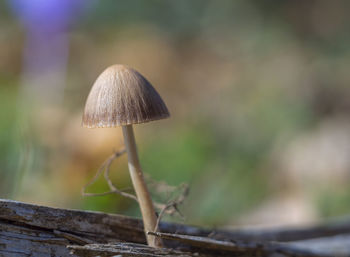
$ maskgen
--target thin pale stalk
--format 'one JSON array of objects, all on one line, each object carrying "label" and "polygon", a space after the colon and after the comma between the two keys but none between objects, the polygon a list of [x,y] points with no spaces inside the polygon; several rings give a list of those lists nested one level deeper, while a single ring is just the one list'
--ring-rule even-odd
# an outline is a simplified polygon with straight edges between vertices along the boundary
[{"label": "thin pale stalk", "polygon": [[124,142],[128,156],[128,164],[131,178],[139,203],[144,224],[144,229],[148,245],[154,247],[162,247],[162,242],[156,237],[152,235],[148,235],[147,232],[154,232],[157,224],[157,219],[155,211],[151,197],[146,185],[143,174],[140,164],[138,156],[132,125],[128,125],[126,126],[122,126],[124,138]]}]

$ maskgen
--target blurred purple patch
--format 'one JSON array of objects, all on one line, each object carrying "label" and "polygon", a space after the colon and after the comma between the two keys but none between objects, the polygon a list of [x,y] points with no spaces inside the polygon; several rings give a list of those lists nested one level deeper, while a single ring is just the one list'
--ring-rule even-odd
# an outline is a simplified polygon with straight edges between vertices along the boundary
[{"label": "blurred purple patch", "polygon": [[8,3],[23,24],[26,30],[26,41],[23,53],[23,64],[22,79],[23,83],[22,90],[22,97],[32,102],[36,102],[38,98],[46,104],[58,103],[62,102],[64,92],[66,73],[66,69],[69,50],[69,40],[68,33],[71,26],[80,16],[91,1],[85,0],[8,0]]},{"label": "blurred purple patch", "polygon": [[41,30],[48,31],[57,31],[66,30],[82,12],[84,6],[86,6],[87,1],[81,0],[8,0],[9,4],[22,22],[31,29]]}]

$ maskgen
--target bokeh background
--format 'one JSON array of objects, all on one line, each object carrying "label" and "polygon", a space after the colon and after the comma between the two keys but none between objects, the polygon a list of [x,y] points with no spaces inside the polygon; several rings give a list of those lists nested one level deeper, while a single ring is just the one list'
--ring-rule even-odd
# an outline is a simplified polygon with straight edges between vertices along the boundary
[{"label": "bokeh background", "polygon": [[[271,226],[307,224],[348,215],[350,211],[350,72],[349,1],[293,1],[243,0],[231,1],[177,0],[126,1],[106,0],[0,0],[0,197],[59,207],[103,211],[140,217],[137,205],[131,200],[115,195],[87,198],[81,196],[80,189],[89,181],[106,158],[115,151],[124,147],[120,128],[88,130],[81,127],[81,117],[87,95],[97,76],[110,64],[121,63],[134,67],[150,80],[165,101],[172,115],[170,119],[134,126],[142,164],[145,172],[156,181],[164,181],[173,187],[185,182],[190,184],[190,194],[181,209],[186,223],[204,226]],[[111,172],[112,180],[120,187],[131,186],[127,168],[127,157],[123,156],[114,162]],[[88,192],[102,192],[109,189],[104,180],[100,178]]]}]

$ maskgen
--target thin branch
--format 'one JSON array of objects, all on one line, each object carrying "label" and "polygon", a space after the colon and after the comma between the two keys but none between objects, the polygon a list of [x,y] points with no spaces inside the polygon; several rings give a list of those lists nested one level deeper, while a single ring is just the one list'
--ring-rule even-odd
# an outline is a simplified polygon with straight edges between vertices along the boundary
[{"label": "thin branch", "polygon": [[[125,147],[123,150],[117,151],[110,156],[107,160],[105,160],[92,179],[92,180],[87,183],[82,189],[81,194],[88,197],[95,196],[103,196],[111,194],[118,194],[125,197],[132,199],[138,202],[138,201],[135,195],[128,193],[123,190],[119,190],[112,182],[109,177],[110,167],[111,165],[114,160],[122,155],[126,152]],[[104,192],[100,193],[87,193],[86,191],[87,187],[91,186],[94,182],[95,183],[102,173],[103,172],[104,172],[104,176],[106,180],[108,185],[111,190],[109,191]]]},{"label": "thin branch", "polygon": [[[178,205],[182,204],[188,195],[189,191],[189,187],[188,184],[182,184],[177,188],[181,188],[182,190],[181,194],[177,197],[175,199],[169,200],[167,204],[163,205],[161,211],[160,211],[158,216],[156,225],[154,231],[155,232],[157,232],[160,223],[162,218],[163,218],[164,214],[168,211],[168,214],[173,215],[176,213],[182,218],[184,218],[182,214],[178,208]],[[160,204],[156,204],[159,206],[160,206]]]},{"label": "thin branch", "polygon": [[[110,168],[114,160],[119,157],[126,152],[125,148],[121,150],[114,153],[108,158],[104,161],[92,179],[82,189],[82,195],[90,197],[93,196],[103,196],[111,194],[118,194],[125,197],[132,199],[137,202],[139,201],[136,196],[119,189],[115,186],[110,178]],[[177,196],[170,200],[165,204],[154,202],[155,207],[160,210],[154,231],[155,232],[157,231],[162,218],[166,214],[172,215],[177,214],[182,218],[184,218],[178,207],[178,205],[182,204],[188,194],[189,190],[189,186],[186,184],[182,184],[177,187],[168,185],[166,182],[157,182],[153,180],[147,176],[147,179],[154,189],[159,193],[166,193],[168,199],[172,193],[177,191],[181,191],[180,195]],[[102,172],[107,183],[110,189],[110,191],[99,193],[87,193],[86,190],[89,186],[96,182],[102,173]]]},{"label": "thin branch", "polygon": [[[138,201],[138,200],[136,196],[126,192],[120,190],[114,185],[109,176],[110,168],[111,165],[114,159],[118,157],[113,157],[115,158],[109,158],[107,161],[105,170],[104,175],[105,178],[111,191],[116,192],[116,193],[128,198],[135,200],[137,203]],[[123,152],[124,154],[126,151],[124,147]]]}]

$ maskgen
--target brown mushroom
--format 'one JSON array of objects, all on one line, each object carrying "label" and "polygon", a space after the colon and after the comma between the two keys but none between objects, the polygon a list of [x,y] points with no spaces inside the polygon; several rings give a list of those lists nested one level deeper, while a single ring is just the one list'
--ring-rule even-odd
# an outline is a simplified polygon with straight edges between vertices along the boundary
[{"label": "brown mushroom", "polygon": [[128,164],[131,178],[141,210],[148,245],[155,247],[161,247],[161,241],[152,235],[147,235],[147,232],[155,230],[157,219],[152,200],[145,182],[139,160],[132,125],[165,118],[169,117],[168,109],[159,95],[150,83],[139,73],[133,69],[123,65],[114,65],[109,67],[98,77],[91,90],[86,103],[82,123],[84,127],[93,128],[122,126],[124,141],[128,156]]}]

